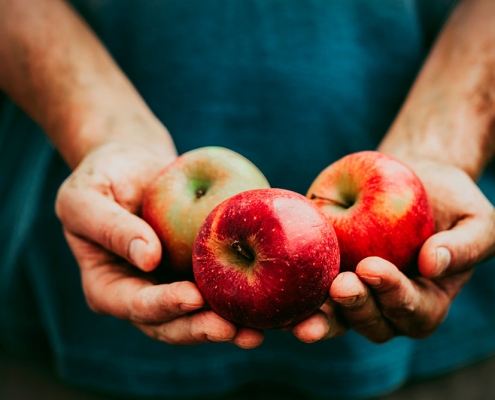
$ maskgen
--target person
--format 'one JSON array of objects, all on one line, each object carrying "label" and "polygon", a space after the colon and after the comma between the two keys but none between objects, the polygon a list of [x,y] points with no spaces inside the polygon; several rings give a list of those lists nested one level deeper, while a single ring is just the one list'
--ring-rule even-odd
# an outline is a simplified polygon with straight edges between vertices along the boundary
[{"label": "person", "polygon": [[[220,395],[255,382],[283,385],[311,396],[350,398],[372,397],[391,390],[410,380],[444,373],[493,354],[495,275],[491,259],[495,250],[495,172],[490,163],[495,147],[495,24],[495,4],[489,0],[423,2],[410,0],[393,2],[244,0],[138,2],[37,0],[0,0],[0,86],[5,94],[0,113],[1,246],[0,337],[4,346],[19,352],[45,351],[52,355],[63,380],[120,395],[174,397]],[[419,277],[409,279],[386,260],[371,257],[360,262],[355,272],[340,273],[330,289],[330,299],[317,313],[288,330],[261,331],[235,326],[204,307],[204,300],[192,281],[155,285],[148,275],[158,264],[163,250],[153,230],[139,216],[142,193],[158,171],[188,149],[217,144],[242,153],[264,172],[272,186],[304,193],[320,171],[340,156],[364,149],[376,149],[396,157],[412,167],[422,179],[434,206],[437,233],[425,242],[418,257]]]}]

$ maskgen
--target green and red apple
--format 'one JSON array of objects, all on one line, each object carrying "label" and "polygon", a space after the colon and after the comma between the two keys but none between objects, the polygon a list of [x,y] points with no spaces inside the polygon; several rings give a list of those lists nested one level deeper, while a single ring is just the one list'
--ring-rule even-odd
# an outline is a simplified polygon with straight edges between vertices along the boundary
[{"label": "green and red apple", "polygon": [[323,213],[303,195],[285,189],[257,189],[243,192],[229,198],[221,203],[208,215],[195,240],[193,252],[193,268],[195,281],[204,298],[214,311],[224,318],[242,326],[263,329],[279,328],[294,325],[314,313],[328,299],[330,286],[339,271],[339,250],[335,231]]},{"label": "green and red apple", "polygon": [[428,237],[435,231],[433,212],[428,196],[422,183],[413,170],[395,158],[376,151],[363,151],[348,155],[330,165],[319,174],[308,190],[307,196],[325,215],[332,224],[336,232],[340,247],[341,271],[354,271],[358,263],[363,259],[370,256],[379,256],[395,264],[401,271],[410,272],[415,267],[419,250]]},{"label": "green and red apple", "polygon": [[152,227],[160,238],[163,248],[162,264],[179,276],[192,276],[192,249],[195,238],[202,224],[211,210],[224,200],[238,193],[251,189],[268,188],[269,184],[262,172],[248,159],[236,152],[222,147],[209,146],[197,149],[184,153],[160,172],[145,193],[142,208],[142,216]]}]

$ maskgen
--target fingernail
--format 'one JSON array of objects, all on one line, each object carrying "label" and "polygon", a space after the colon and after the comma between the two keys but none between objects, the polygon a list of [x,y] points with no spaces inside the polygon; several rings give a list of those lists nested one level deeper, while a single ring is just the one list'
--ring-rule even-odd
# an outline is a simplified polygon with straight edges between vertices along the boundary
[{"label": "fingernail", "polygon": [[438,247],[436,251],[436,259],[435,276],[441,275],[449,265],[451,260],[451,256],[450,252],[447,248],[443,247]]},{"label": "fingernail", "polygon": [[139,238],[134,238],[131,242],[129,246],[129,257],[133,264],[137,266],[139,265],[139,262],[141,258],[141,254],[146,250],[147,244],[145,241]]},{"label": "fingernail", "polygon": [[345,297],[333,298],[333,300],[342,305],[347,306],[353,305],[357,300],[358,298],[358,296],[353,296],[349,297]]},{"label": "fingernail", "polygon": [[382,278],[374,276],[370,276],[360,275],[359,278],[363,281],[370,286],[374,288],[378,288],[382,283]]}]

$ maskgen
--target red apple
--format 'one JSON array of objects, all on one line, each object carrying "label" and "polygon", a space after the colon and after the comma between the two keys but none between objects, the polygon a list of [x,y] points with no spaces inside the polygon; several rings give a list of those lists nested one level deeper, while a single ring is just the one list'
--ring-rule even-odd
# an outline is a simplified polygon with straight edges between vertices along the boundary
[{"label": "red apple", "polygon": [[211,146],[197,149],[184,153],[162,171],[158,175],[146,191],[143,199],[142,216],[154,229],[162,242],[163,248],[162,264],[168,269],[174,271],[176,276],[183,277],[192,276],[192,249],[195,238],[202,224],[211,210],[224,200],[242,191],[259,188],[268,188],[269,184],[260,170],[250,161],[236,152],[220,147]]},{"label": "red apple", "polygon": [[340,247],[342,271],[354,271],[359,261],[369,256],[379,256],[395,264],[402,271],[411,273],[416,265],[418,252],[424,241],[434,233],[434,221],[433,212],[426,192],[420,180],[410,168],[394,158],[376,151],[363,151],[346,156],[332,164],[322,171],[309,188],[307,195],[324,213],[335,229]]},{"label": "red apple", "polygon": [[215,312],[226,319],[242,326],[264,329],[285,327],[298,323],[312,314],[322,305],[329,295],[329,288],[339,269],[339,255],[337,238],[331,225],[317,207],[300,194],[282,189],[260,189],[243,192],[224,201],[211,212],[198,233],[193,250],[193,268],[196,284],[207,302]]}]

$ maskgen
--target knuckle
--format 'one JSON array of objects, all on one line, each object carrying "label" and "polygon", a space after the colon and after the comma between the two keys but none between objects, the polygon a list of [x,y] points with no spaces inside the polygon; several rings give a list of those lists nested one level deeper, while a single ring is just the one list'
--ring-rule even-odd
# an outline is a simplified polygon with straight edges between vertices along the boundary
[{"label": "knuckle", "polygon": [[396,336],[392,333],[386,333],[378,336],[375,336],[369,337],[369,339],[372,343],[377,344],[382,344],[387,342],[394,338]]},{"label": "knuckle", "polygon": [[112,225],[107,222],[100,226],[99,239],[100,243],[105,247],[111,250],[113,247],[112,245],[114,241],[115,229],[116,228]]},{"label": "knuckle", "polygon": [[67,179],[60,187],[58,190],[55,202],[55,213],[58,218],[62,221],[63,221],[66,216],[67,213],[65,209],[65,205],[66,205],[69,199],[70,195],[67,184]]},{"label": "knuckle", "polygon": [[100,298],[96,293],[98,292],[94,288],[89,285],[91,284],[86,283],[83,277],[83,291],[87,305],[91,311],[99,315],[108,315],[111,313],[105,308],[104,301],[103,303]]},{"label": "knuckle", "polygon": [[326,333],[320,340],[325,340],[339,337],[343,335],[347,332],[348,332],[350,328],[350,324],[345,321],[341,321],[338,320],[331,322],[328,330]]},{"label": "knuckle", "polygon": [[364,306],[367,304],[369,297],[364,294],[359,294],[354,296],[350,297],[335,299],[338,305],[350,312],[354,312],[358,311]]},{"label": "knuckle", "polygon": [[152,339],[156,340],[160,340],[160,336],[158,331],[156,327],[143,324],[136,322],[132,322],[133,325],[139,329],[146,335]]},{"label": "knuckle", "polygon": [[193,345],[201,342],[205,340],[198,340],[192,335],[191,328],[191,323],[190,318],[186,317],[181,320],[182,321],[175,320],[163,323],[156,327],[156,330],[158,334],[157,340],[172,345]]},{"label": "knuckle", "polygon": [[358,295],[354,303],[351,307],[356,309],[360,309],[368,305],[371,299],[371,297],[367,294],[363,294],[365,293]]},{"label": "knuckle", "polygon": [[358,310],[365,306],[368,302],[369,298],[367,295],[363,294],[359,294],[348,303],[343,305],[346,307],[351,310]]},{"label": "knuckle", "polygon": [[80,198],[79,191],[79,186],[77,177],[78,173],[77,172],[73,172],[64,180],[58,189],[56,197],[55,206],[55,210],[57,217],[61,218],[67,215],[65,214],[70,214],[70,210],[67,209],[66,205],[72,203],[70,202]]},{"label": "knuckle", "polygon": [[197,313],[190,316],[190,335],[198,342],[203,342],[210,341],[210,338],[227,337],[232,338],[236,332],[229,332],[216,315],[216,314],[211,311],[203,311],[198,313]]},{"label": "knuckle", "polygon": [[373,330],[379,326],[380,326],[383,321],[383,317],[381,316],[375,316],[377,317],[370,318],[363,321],[356,322],[353,324],[353,328],[358,331],[366,331]]},{"label": "knuckle", "polygon": [[415,315],[417,311],[417,307],[415,302],[411,299],[405,299],[389,309],[384,309],[383,312],[386,317],[390,319],[407,318]]},{"label": "knuckle", "polygon": [[362,334],[366,337],[373,343],[377,344],[381,344],[386,342],[392,339],[395,335],[393,331],[388,326],[383,316],[379,315],[369,319],[353,324],[353,329]]},{"label": "knuckle", "polygon": [[474,243],[470,243],[465,246],[464,252],[465,250],[465,269],[470,269],[468,268],[472,267],[478,263],[480,257],[480,253],[478,249],[476,247]]},{"label": "knuckle", "polygon": [[140,296],[135,296],[130,300],[129,307],[128,318],[134,321],[145,322],[147,318],[143,318],[143,316],[147,310],[146,304],[146,300],[142,299],[144,298]]},{"label": "knuckle", "polygon": [[154,340],[172,345],[177,345],[182,344],[181,340],[177,334],[177,328],[169,327],[170,323],[157,324],[153,324],[142,322],[131,321],[134,326],[138,328],[147,336]]},{"label": "knuckle", "polygon": [[101,315],[105,315],[107,314],[100,305],[99,302],[95,301],[91,296],[86,295],[86,302],[90,310],[95,313]]},{"label": "knuckle", "polygon": [[143,291],[145,292],[135,296],[129,301],[128,310],[128,319],[142,323],[159,323],[167,321],[173,318],[173,316],[165,314],[163,308],[157,303],[156,298],[151,291]]},{"label": "knuckle", "polygon": [[147,331],[143,330],[144,333],[152,339],[158,341],[166,342],[166,341],[159,333],[156,329],[148,329]]},{"label": "knuckle", "polygon": [[172,282],[166,286],[166,290],[164,290],[164,296],[162,296],[162,298],[163,302],[177,304],[180,302],[180,294],[182,285],[180,284],[183,282]]},{"label": "knuckle", "polygon": [[180,340],[172,336],[172,337],[167,333],[167,329],[162,326],[153,326],[138,324],[134,324],[139,328],[149,337],[154,340],[172,345],[178,345],[182,344]]},{"label": "knuckle", "polygon": [[101,224],[99,228],[98,239],[99,243],[104,247],[109,250],[113,252],[117,251],[120,238],[120,234],[118,224],[115,223],[118,218],[113,218],[117,216],[113,215]]},{"label": "knuckle", "polygon": [[160,302],[165,308],[165,306],[181,314],[186,313],[186,309],[182,310],[180,308],[181,305],[186,305],[191,306],[188,312],[198,309],[204,302],[202,297],[199,293],[196,285],[189,281],[177,281],[166,285],[163,294],[160,298]]},{"label": "knuckle", "polygon": [[158,341],[172,345],[178,345],[182,343],[178,340],[178,338],[173,335],[170,335],[168,331],[165,326],[161,326],[159,327],[151,330],[153,336],[150,336],[154,339]]}]

